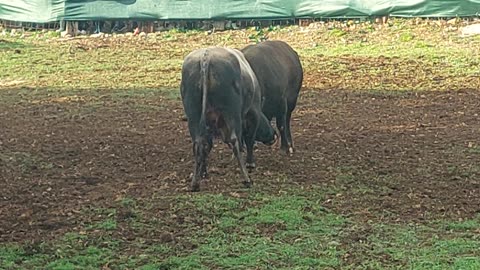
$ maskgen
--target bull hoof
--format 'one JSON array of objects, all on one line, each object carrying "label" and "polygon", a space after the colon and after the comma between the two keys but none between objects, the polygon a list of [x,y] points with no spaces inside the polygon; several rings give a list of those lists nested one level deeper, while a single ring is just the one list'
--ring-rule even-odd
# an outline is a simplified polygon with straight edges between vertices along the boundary
[{"label": "bull hoof", "polygon": [[192,184],[191,187],[191,192],[199,192],[200,190],[200,184],[198,183],[194,183],[196,184]]},{"label": "bull hoof", "polygon": [[246,167],[248,172],[251,173],[253,172],[256,167],[255,163],[246,163]]},{"label": "bull hoof", "polygon": [[287,155],[292,155],[295,151],[293,147],[294,146],[287,147],[289,146],[283,146],[285,147],[281,147],[280,150],[283,153]]},{"label": "bull hoof", "polygon": [[244,181],[243,183],[245,188],[251,188],[253,186],[253,182],[251,181]]}]

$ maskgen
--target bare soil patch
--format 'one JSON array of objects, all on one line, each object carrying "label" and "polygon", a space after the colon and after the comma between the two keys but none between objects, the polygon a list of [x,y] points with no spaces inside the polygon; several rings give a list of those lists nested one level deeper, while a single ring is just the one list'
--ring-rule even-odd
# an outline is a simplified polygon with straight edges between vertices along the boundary
[{"label": "bare soil patch", "polygon": [[[159,219],[159,229],[135,231],[126,226],[123,231],[122,221],[136,214],[126,209],[117,213],[120,230],[116,231],[126,239],[136,237],[172,242],[182,223],[196,221],[195,210],[176,218],[169,214],[175,206],[175,195],[190,194],[188,187],[193,166],[190,141],[180,102],[161,95],[117,98],[107,93],[94,98],[82,97],[55,99],[39,95],[34,99],[21,99],[15,90],[1,92],[4,101],[0,114],[0,238],[0,242],[15,242],[50,239],[69,231],[77,231],[92,222],[92,215],[85,214],[86,209],[117,207],[123,198],[133,198],[152,207],[143,208],[143,214]],[[323,91],[303,89],[292,124],[297,153],[292,157],[286,157],[276,149],[260,146],[257,152],[257,169],[252,175],[256,192],[275,193],[298,188],[331,190],[327,200],[322,203],[328,208],[347,217],[395,222],[412,221],[421,223],[436,218],[458,219],[471,217],[480,213],[480,124],[478,120],[480,93],[472,91],[406,93],[380,92]],[[201,192],[232,194],[237,197],[244,195],[237,167],[228,148],[219,143],[210,154],[210,178],[201,184]]]}]

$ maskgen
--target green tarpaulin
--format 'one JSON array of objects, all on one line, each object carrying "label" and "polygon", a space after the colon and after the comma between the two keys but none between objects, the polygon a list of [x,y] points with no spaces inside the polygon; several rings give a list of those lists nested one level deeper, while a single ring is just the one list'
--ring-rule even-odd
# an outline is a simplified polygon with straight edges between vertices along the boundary
[{"label": "green tarpaulin", "polygon": [[160,20],[195,19],[269,19],[302,18],[312,17],[317,18],[343,18],[388,15],[398,17],[453,17],[480,16],[480,0],[316,0],[222,0],[105,0],[0,0],[0,19],[16,21],[44,23],[62,19],[69,20],[135,19]]}]

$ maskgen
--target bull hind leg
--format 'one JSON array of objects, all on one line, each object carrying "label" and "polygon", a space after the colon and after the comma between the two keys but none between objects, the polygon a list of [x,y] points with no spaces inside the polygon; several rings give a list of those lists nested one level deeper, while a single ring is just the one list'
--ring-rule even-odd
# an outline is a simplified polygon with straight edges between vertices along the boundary
[{"label": "bull hind leg", "polygon": [[209,136],[207,140],[207,142],[205,158],[204,162],[202,163],[201,172],[201,178],[208,178],[208,156],[210,152],[213,147],[213,140],[211,136]]},{"label": "bull hind leg", "polygon": [[256,113],[252,113],[247,114],[247,117],[245,123],[246,124],[243,130],[244,130],[244,136],[243,136],[247,151],[246,162],[246,167],[249,171],[250,172],[256,167],[254,158],[253,153],[255,143],[255,139],[256,131],[258,127],[258,117]]},{"label": "bull hind leg", "polygon": [[231,143],[234,155],[239,165],[241,173],[243,177],[243,183],[245,187],[250,187],[252,186],[252,182],[249,176],[248,175],[246,167],[241,156],[240,147],[240,140],[237,138],[241,136],[239,136],[234,134],[231,136],[230,143]]},{"label": "bull hind leg", "polygon": [[281,141],[281,145],[280,147],[281,151],[286,152],[288,155],[289,151],[289,145],[287,139],[287,108],[286,101],[279,106],[277,115],[276,116],[276,124],[278,129],[280,133]]},{"label": "bull hind leg", "polygon": [[293,154],[294,152],[294,146],[292,137],[291,132],[291,127],[290,123],[293,110],[288,110],[286,117],[286,132],[288,147],[288,153]]},{"label": "bull hind leg", "polygon": [[202,174],[206,171],[206,162],[209,151],[209,146],[208,139],[203,137],[195,140],[193,144],[193,152],[195,160],[195,165],[194,174],[191,183],[191,191],[196,192],[200,190],[200,179],[202,178]]}]

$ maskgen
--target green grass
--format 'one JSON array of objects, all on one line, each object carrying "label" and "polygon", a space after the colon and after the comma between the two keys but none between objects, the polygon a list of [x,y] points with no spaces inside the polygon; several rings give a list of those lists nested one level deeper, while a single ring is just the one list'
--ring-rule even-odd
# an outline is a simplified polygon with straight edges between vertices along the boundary
[{"label": "green grass", "polygon": [[468,150],[470,153],[479,154],[480,154],[480,147],[478,146],[473,146],[468,149]]},{"label": "green grass", "polygon": [[[333,87],[361,90],[430,90],[472,88],[476,85],[480,60],[477,53],[480,47],[480,41],[476,37],[460,38],[456,32],[429,23],[413,24],[413,20],[394,19],[387,27],[379,28],[367,22],[356,24],[336,24],[331,30],[329,24],[301,32],[297,26],[217,32],[208,36],[199,31],[173,31],[150,35],[146,38],[113,36],[103,41],[98,39],[63,41],[44,35],[34,35],[23,39],[7,37],[0,44],[0,81],[10,87],[22,87],[45,88],[52,90],[143,89],[157,89],[161,88],[178,89],[183,58],[191,51],[200,47],[216,45],[240,48],[245,44],[245,36],[249,36],[253,44],[266,36],[270,39],[281,39],[290,43],[300,54],[306,75],[305,86],[312,88],[329,89]],[[331,75],[340,73],[344,75],[333,82],[323,81]],[[178,98],[178,94],[172,92],[172,98]]]},{"label": "green grass", "polygon": [[27,152],[22,152],[18,151],[14,152],[7,151],[3,151],[0,155],[0,162],[2,162],[4,166],[14,169],[20,169],[24,173],[28,173],[34,171],[39,171],[53,169],[54,165],[43,158],[31,153]]},{"label": "green grass", "polygon": [[[233,265],[241,265],[245,268],[263,265],[263,266],[290,267],[301,264],[311,265],[338,266],[341,253],[336,247],[330,244],[346,221],[342,217],[326,213],[315,201],[298,195],[274,197],[263,194],[261,195],[252,195],[252,202],[218,195],[196,196],[193,201],[188,201],[184,207],[199,209],[203,216],[208,216],[210,221],[208,233],[202,232],[197,235],[198,239],[202,239],[198,244],[198,248],[186,256],[178,256],[170,259],[167,263],[180,267],[184,264],[195,264],[207,267],[210,265],[223,269]],[[255,207],[247,206],[254,202]],[[317,199],[322,199],[319,194]]]},{"label": "green grass", "polygon": [[[0,269],[98,269],[107,264],[113,269],[309,269],[406,269],[477,269],[480,264],[480,238],[478,234],[480,218],[458,222],[437,220],[425,225],[373,223],[350,219],[331,212],[319,204],[325,199],[323,191],[319,190],[295,191],[279,195],[258,194],[251,192],[246,198],[217,194],[203,194],[183,196],[174,196],[170,198],[175,207],[162,214],[167,215],[174,213],[187,217],[177,230],[182,233],[172,242],[150,244],[142,238],[128,241],[116,234],[119,228],[113,220],[117,209],[89,209],[84,213],[96,217],[106,217],[94,226],[98,231],[87,230],[80,233],[68,233],[58,240],[36,245],[8,245],[0,248]],[[118,207],[132,207],[142,212],[149,205],[127,197],[119,202]],[[147,217],[139,217],[147,226],[156,223]],[[121,228],[129,230],[133,223],[123,223]],[[363,240],[359,241],[351,235],[359,233]],[[165,229],[162,224],[156,224]]]},{"label": "green grass", "polygon": [[[366,245],[360,247],[360,252],[365,252],[362,258],[370,258],[362,262],[363,266],[368,267],[376,267],[380,269],[396,269],[401,265],[408,269],[477,269],[480,265],[480,251],[478,247],[480,244],[480,237],[473,231],[465,231],[463,223],[447,222],[446,224],[427,226],[405,226],[376,224],[374,227],[374,233],[369,236]],[[469,224],[476,223],[478,228],[478,220],[474,221],[468,221]],[[452,227],[460,230],[443,230]]]}]

